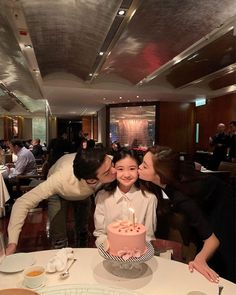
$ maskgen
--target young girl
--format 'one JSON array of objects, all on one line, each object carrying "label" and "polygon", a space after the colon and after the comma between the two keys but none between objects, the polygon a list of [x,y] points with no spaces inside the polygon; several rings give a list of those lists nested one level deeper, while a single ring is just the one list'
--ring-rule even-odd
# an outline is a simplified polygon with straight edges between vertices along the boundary
[{"label": "young girl", "polygon": [[141,190],[138,183],[138,160],[135,154],[135,151],[124,149],[120,149],[114,156],[113,160],[114,166],[117,172],[117,179],[104,190],[98,192],[95,200],[96,206],[94,217],[95,227],[94,235],[96,238],[96,245],[97,247],[106,240],[106,227],[112,222],[120,220],[132,220],[130,209],[131,207],[135,212],[136,222],[139,223],[144,224],[146,228],[147,240],[155,239],[154,233],[156,226],[156,215],[157,199],[154,194]]}]

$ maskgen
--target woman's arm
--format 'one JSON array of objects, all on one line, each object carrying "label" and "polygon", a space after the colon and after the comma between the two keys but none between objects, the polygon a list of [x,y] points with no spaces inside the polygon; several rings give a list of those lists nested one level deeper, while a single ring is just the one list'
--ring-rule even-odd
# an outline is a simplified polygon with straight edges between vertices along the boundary
[{"label": "woman's arm", "polygon": [[218,282],[219,278],[219,275],[207,265],[207,261],[214,253],[218,247],[220,243],[219,241],[213,232],[211,227],[209,223],[204,216],[202,211],[194,201],[180,192],[167,187],[166,191],[172,202],[175,208],[182,213],[187,217],[190,224],[193,228],[195,228],[199,236],[204,242],[204,244],[201,250],[196,256],[194,260],[189,263],[189,268],[191,272],[195,269],[205,276],[209,280],[213,282]]},{"label": "woman's arm", "polygon": [[204,241],[204,244],[200,252],[198,253],[193,261],[189,262],[189,269],[192,273],[195,269],[198,271],[208,279],[209,281],[217,283],[219,282],[219,275],[213,270],[209,267],[207,263],[208,259],[212,256],[218,247],[220,243],[214,233],[209,237],[209,238]]}]

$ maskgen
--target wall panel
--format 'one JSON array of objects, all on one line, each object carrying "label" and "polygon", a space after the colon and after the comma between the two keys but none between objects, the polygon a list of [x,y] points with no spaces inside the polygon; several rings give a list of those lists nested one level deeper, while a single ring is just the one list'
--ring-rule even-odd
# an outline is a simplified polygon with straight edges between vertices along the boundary
[{"label": "wall panel", "polygon": [[196,122],[198,122],[200,126],[199,135],[199,144],[196,144],[196,149],[201,150],[212,150],[209,146],[209,136],[216,134],[216,127],[219,123],[223,123],[227,125],[228,130],[228,123],[233,120],[236,120],[236,94],[231,94],[229,95],[223,96],[215,98],[208,100],[207,104],[203,106],[195,108],[196,118]]},{"label": "wall panel", "polygon": [[159,137],[158,144],[162,145],[166,145],[171,147],[177,151],[182,152],[190,153],[193,151],[194,135],[194,103],[164,102],[160,102],[160,114]]}]

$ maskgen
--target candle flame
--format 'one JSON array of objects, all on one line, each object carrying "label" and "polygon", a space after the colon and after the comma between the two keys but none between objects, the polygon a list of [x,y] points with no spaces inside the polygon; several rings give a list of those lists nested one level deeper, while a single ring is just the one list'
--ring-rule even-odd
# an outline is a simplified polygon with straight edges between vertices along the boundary
[{"label": "candle flame", "polygon": [[130,212],[135,213],[134,209],[133,208],[129,208]]}]

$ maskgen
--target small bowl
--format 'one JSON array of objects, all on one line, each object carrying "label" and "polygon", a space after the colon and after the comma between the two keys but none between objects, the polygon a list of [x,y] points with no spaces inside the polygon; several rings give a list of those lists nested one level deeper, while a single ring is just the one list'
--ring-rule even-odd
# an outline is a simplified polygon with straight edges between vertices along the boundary
[{"label": "small bowl", "polygon": [[32,266],[24,270],[23,275],[24,279],[23,283],[25,287],[32,289],[34,289],[38,288],[44,284],[46,277],[45,272],[45,268],[42,266]]}]

